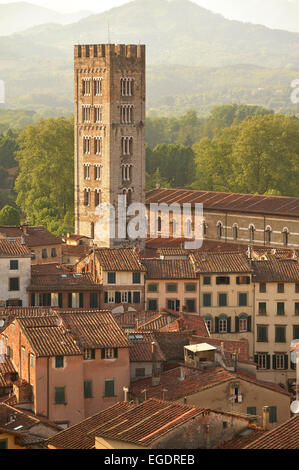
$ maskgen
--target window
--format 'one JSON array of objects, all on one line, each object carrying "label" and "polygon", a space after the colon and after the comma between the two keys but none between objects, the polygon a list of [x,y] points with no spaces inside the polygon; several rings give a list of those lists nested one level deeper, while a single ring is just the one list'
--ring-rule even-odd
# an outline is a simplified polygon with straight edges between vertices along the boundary
[{"label": "window", "polygon": [[230,283],[230,277],[228,276],[217,276],[216,279],[216,284],[219,285],[229,285]]},{"label": "window", "polygon": [[88,163],[83,165],[84,174],[84,178],[85,180],[89,180],[90,178],[90,164]]},{"label": "window", "polygon": [[134,106],[132,105],[121,105],[120,108],[120,122],[123,124],[130,124],[134,122]]},{"label": "window", "polygon": [[299,325],[294,325],[293,328],[293,339],[299,339]]},{"label": "window", "polygon": [[295,286],[295,293],[299,293],[299,283],[296,283]]},{"label": "window", "polygon": [[176,311],[180,311],[180,301],[176,299],[167,299],[166,304],[168,309]]},{"label": "window", "polygon": [[84,294],[82,293],[69,293],[68,296],[68,307],[71,308],[83,308],[84,302]]},{"label": "window", "polygon": [[133,78],[121,78],[120,82],[121,94],[123,96],[132,96],[133,94]]},{"label": "window", "polygon": [[218,294],[218,303],[219,307],[223,307],[227,306],[227,294],[225,293],[222,293]]},{"label": "window", "polygon": [[277,286],[277,292],[280,293],[284,293],[284,283],[278,283]]},{"label": "window", "polygon": [[132,155],[133,151],[133,137],[122,137],[121,142],[122,151],[122,155],[125,156]]},{"label": "window", "polygon": [[57,256],[56,248],[52,248],[51,251],[51,256],[52,258],[56,258]]},{"label": "window", "polygon": [[250,277],[248,276],[237,276],[236,279],[236,284],[239,285],[246,285],[250,284]]},{"label": "window", "polygon": [[210,333],[212,333],[213,322],[211,317],[205,317],[205,322]]},{"label": "window", "polygon": [[185,304],[187,308],[187,312],[192,313],[194,313],[196,311],[196,307],[195,300],[193,299],[186,299],[185,302]]},{"label": "window", "polygon": [[286,227],[283,231],[282,236],[283,234],[283,243],[286,247],[289,243],[289,232],[287,228]]},{"label": "window", "polygon": [[103,90],[103,79],[101,78],[94,78],[94,96],[102,96]]},{"label": "window", "polygon": [[[99,189],[95,189],[94,194],[94,202],[96,208],[100,203],[101,197],[101,190]],[[94,238],[94,236],[91,237]]]},{"label": "window", "polygon": [[248,330],[248,321],[247,317],[243,316],[242,315],[239,319],[239,331],[242,332],[247,332]]},{"label": "window", "polygon": [[256,407],[247,407],[247,415],[252,415],[256,416],[257,415],[257,411]]},{"label": "window", "polygon": [[272,231],[271,227],[267,226],[269,227],[266,227],[265,234],[265,242],[268,244],[272,243],[271,242]]},{"label": "window", "polygon": [[95,358],[95,349],[84,349],[83,358],[85,360],[94,360]]},{"label": "window", "polygon": [[250,242],[254,242],[255,231],[255,227],[252,225],[250,225],[249,228],[249,240]]},{"label": "window", "polygon": [[135,377],[145,377],[145,368],[136,368],[135,371]]},{"label": "window", "polygon": [[105,396],[108,397],[114,397],[114,380],[105,380]]},{"label": "window", "polygon": [[247,306],[247,293],[239,293],[239,306]]},{"label": "window", "polygon": [[177,292],[177,284],[175,283],[167,283],[166,286],[166,291],[169,292]]},{"label": "window", "polygon": [[19,268],[19,264],[18,260],[10,260],[10,270],[18,270]]},{"label": "window", "polygon": [[219,333],[224,333],[228,331],[228,325],[227,318],[225,317],[220,317],[219,320]]},{"label": "window", "polygon": [[233,239],[236,240],[238,239],[238,227],[239,226],[235,225],[233,227]]},{"label": "window", "polygon": [[96,293],[90,293],[90,308],[98,308],[99,304],[98,293],[94,292]]},{"label": "window", "polygon": [[158,309],[158,300],[156,299],[148,299],[148,310],[151,311],[157,311]]},{"label": "window", "polygon": [[115,284],[116,282],[116,273],[114,272],[108,272],[108,284]]},{"label": "window", "polygon": [[0,450],[8,449],[8,439],[0,439]]},{"label": "window", "polygon": [[30,354],[30,367],[33,368],[34,366],[34,355],[32,354]]},{"label": "window", "polygon": [[10,278],[9,281],[9,291],[19,291],[19,278]]},{"label": "window", "polygon": [[64,356],[56,356],[55,359],[55,368],[63,368],[64,366]]},{"label": "window", "polygon": [[273,355],[273,369],[281,370],[285,370],[288,369],[288,356],[284,354],[280,353]]},{"label": "window", "polygon": [[209,276],[204,276],[203,279],[203,285],[211,285],[211,277]]},{"label": "window", "polygon": [[91,137],[85,136],[83,138],[83,153],[86,154],[90,154],[91,146],[90,147]]},{"label": "window", "polygon": [[266,293],[266,283],[263,282],[259,284],[259,292],[262,293]]},{"label": "window", "polygon": [[84,191],[84,205],[86,206],[90,206],[90,188],[85,188]]},{"label": "window", "polygon": [[285,303],[283,302],[277,302],[277,315],[284,315],[285,313]]},{"label": "window", "polygon": [[186,283],[185,286],[185,292],[195,292],[196,290],[196,284],[194,283]]},{"label": "window", "polygon": [[133,284],[140,284],[141,280],[141,276],[139,272],[135,272],[134,274],[133,272],[132,279]]},{"label": "window", "polygon": [[212,303],[212,295],[209,293],[204,293],[203,296],[203,306],[206,307],[210,307]]},{"label": "window", "polygon": [[158,284],[156,283],[151,283],[147,285],[147,291],[150,292],[158,292]]},{"label": "window", "polygon": [[295,315],[299,315],[299,302],[295,302]]},{"label": "window", "polygon": [[94,167],[94,179],[97,181],[101,180],[101,173],[102,165],[98,164],[95,164]]},{"label": "window", "polygon": [[275,326],[275,342],[278,343],[282,343],[286,342],[286,327],[284,326],[278,325],[280,326]]},{"label": "window", "polygon": [[94,119],[95,123],[102,123],[103,119],[103,110],[102,105],[95,105],[94,110]]},{"label": "window", "polygon": [[94,138],[94,151],[95,155],[101,155],[102,153],[102,138],[97,136],[97,137]]},{"label": "window", "polygon": [[257,325],[257,342],[268,342],[268,327],[265,325]]},{"label": "window", "polygon": [[48,258],[47,249],[42,249],[42,258],[44,259]]},{"label": "window", "polygon": [[82,121],[85,123],[90,123],[91,121],[91,105],[83,105],[82,110]]},{"label": "window", "polygon": [[93,397],[92,392],[92,381],[84,381],[84,398],[86,399],[91,398]]},{"label": "window", "polygon": [[218,222],[217,225],[217,234],[218,238],[222,238],[223,234],[223,226],[222,222]]},{"label": "window", "polygon": [[267,307],[265,306],[267,306],[266,302],[259,302],[258,307],[259,315],[266,315],[267,311]]},{"label": "window", "polygon": [[22,360],[24,363],[25,359],[25,347],[22,346],[21,351],[22,349]]},{"label": "window", "polygon": [[122,181],[124,182],[129,181],[129,183],[132,179],[132,167],[134,167],[130,164],[123,164],[122,167]]},{"label": "window", "polygon": [[65,397],[65,387],[55,387],[55,403],[58,404],[66,404]]},{"label": "window", "polygon": [[275,406],[270,406],[269,409],[269,423],[276,423],[277,421],[277,407]]},{"label": "window", "polygon": [[114,359],[118,357],[118,349],[116,348],[103,348],[102,351],[101,355],[102,359]]},{"label": "window", "polygon": [[260,369],[270,369],[270,356],[266,353],[259,353],[255,355],[255,361]]},{"label": "window", "polygon": [[89,78],[84,78],[82,81],[82,86],[83,96],[90,96],[91,92],[91,79]]}]

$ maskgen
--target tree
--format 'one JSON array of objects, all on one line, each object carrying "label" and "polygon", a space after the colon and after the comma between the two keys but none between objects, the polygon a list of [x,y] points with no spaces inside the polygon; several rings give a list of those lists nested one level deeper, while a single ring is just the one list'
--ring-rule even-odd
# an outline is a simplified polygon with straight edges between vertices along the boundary
[{"label": "tree", "polygon": [[15,157],[18,147],[17,138],[18,134],[15,130],[10,129],[0,134],[0,166],[6,169],[11,168],[17,165],[16,162]]},{"label": "tree", "polygon": [[161,176],[159,167],[157,169],[153,175],[146,173],[146,191],[149,191],[153,189],[158,185],[163,188],[167,188],[171,186],[170,185],[169,181],[165,178]]},{"label": "tree", "polygon": [[20,215],[19,211],[15,208],[11,206],[7,205],[6,205],[1,209],[0,214],[0,225],[20,225]]},{"label": "tree", "polygon": [[196,177],[193,183],[194,189],[206,189],[220,191],[265,194],[279,194],[289,196],[299,196],[298,184],[299,170],[299,120],[282,115],[270,115],[254,116],[219,132],[213,139],[205,138],[193,147],[195,153],[196,171]]},{"label": "tree", "polygon": [[[37,123],[29,126],[20,133],[18,140],[19,149],[16,156],[19,166],[19,173],[15,183],[15,189],[17,193],[17,198],[16,202],[26,216],[26,222],[35,225],[45,225],[49,230],[58,235],[70,229],[70,214],[73,214],[73,196],[74,192],[73,177],[73,118],[62,118],[41,120]],[[69,221],[66,227],[65,220]]]}]

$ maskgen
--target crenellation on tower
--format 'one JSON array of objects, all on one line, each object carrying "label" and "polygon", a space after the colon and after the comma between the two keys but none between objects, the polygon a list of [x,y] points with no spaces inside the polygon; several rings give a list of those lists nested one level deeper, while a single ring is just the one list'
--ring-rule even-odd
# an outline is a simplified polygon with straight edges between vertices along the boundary
[{"label": "crenellation on tower", "polygon": [[113,204],[117,210],[118,195],[125,194],[128,202],[144,202],[145,196],[145,45],[103,44],[96,45],[76,45],[74,49],[75,76],[75,233],[93,237],[99,246],[121,246],[122,240],[113,239],[99,236],[93,231],[99,217],[94,212],[99,201]]}]

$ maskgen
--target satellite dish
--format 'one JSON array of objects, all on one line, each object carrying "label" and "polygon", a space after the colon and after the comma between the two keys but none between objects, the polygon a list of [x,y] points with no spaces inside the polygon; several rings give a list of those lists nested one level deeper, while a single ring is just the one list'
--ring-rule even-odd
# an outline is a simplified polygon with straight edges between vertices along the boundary
[{"label": "satellite dish", "polygon": [[299,401],[295,400],[297,401],[292,402],[290,408],[292,413],[294,414],[298,414],[299,412]]}]

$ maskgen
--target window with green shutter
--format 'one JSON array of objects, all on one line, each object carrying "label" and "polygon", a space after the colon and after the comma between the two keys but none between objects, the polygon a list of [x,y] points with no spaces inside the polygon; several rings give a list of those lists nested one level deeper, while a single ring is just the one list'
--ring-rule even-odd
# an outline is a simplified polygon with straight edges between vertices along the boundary
[{"label": "window with green shutter", "polygon": [[196,284],[194,283],[186,283],[185,286],[185,292],[195,292],[196,290]]},{"label": "window with green shutter", "polygon": [[98,308],[99,304],[98,303],[98,293],[90,293],[90,308]]},{"label": "window with green shutter", "polygon": [[268,340],[268,327],[265,325],[257,325],[257,341],[260,342],[267,342]]},{"label": "window with green shutter", "polygon": [[114,395],[114,380],[105,380],[105,396],[108,397],[113,397]]},{"label": "window with green shutter", "polygon": [[206,285],[211,285],[211,277],[209,276],[204,276],[203,279],[203,284]]},{"label": "window with green shutter", "polygon": [[140,292],[141,291],[134,291],[133,294],[133,303],[139,304],[140,302],[140,297],[141,299]]},{"label": "window with green shutter", "polygon": [[8,439],[0,439],[0,450],[8,449]]},{"label": "window with green shutter", "polygon": [[269,409],[269,422],[272,423],[276,423],[277,421],[277,407],[275,406],[270,406]]},{"label": "window with green shutter", "polygon": [[218,296],[218,304],[220,307],[224,307],[227,306],[227,294],[225,293],[220,293]]},{"label": "window with green shutter", "polygon": [[55,359],[55,368],[63,368],[64,366],[64,356],[63,356],[59,355],[61,356],[56,356]]},{"label": "window with green shutter", "polygon": [[65,387],[55,387],[55,403],[58,404],[65,404]]},{"label": "window with green shutter", "polygon": [[267,311],[267,306],[266,302],[259,302],[258,307],[259,305],[258,311],[259,309],[259,315],[266,315]]},{"label": "window with green shutter", "polygon": [[257,411],[256,407],[247,407],[247,413],[248,415],[252,415],[256,416],[257,415]]},{"label": "window with green shutter", "polygon": [[133,284],[140,284],[141,280],[141,274],[139,272],[135,272],[132,274],[132,278]]},{"label": "window with green shutter", "polygon": [[177,292],[177,284],[175,283],[169,283],[167,284],[166,285],[166,291],[169,292]]},{"label": "window with green shutter", "polygon": [[239,293],[239,306],[247,306],[247,293]]},{"label": "window with green shutter", "polygon": [[210,293],[204,293],[203,296],[203,306],[206,307],[210,307],[212,302],[212,300],[211,302],[212,297]]},{"label": "window with green shutter", "polygon": [[295,313],[294,311],[295,315],[299,315],[299,302],[295,302]]},{"label": "window with green shutter", "polygon": [[92,381],[84,381],[84,398],[91,398],[93,397],[92,392]]},{"label": "window with green shutter", "polygon": [[299,325],[293,325],[293,339],[299,339]]},{"label": "window with green shutter", "polygon": [[147,291],[150,292],[158,292],[158,284],[156,283],[151,283],[147,285]]},{"label": "window with green shutter", "polygon": [[282,343],[286,341],[286,327],[280,325],[275,327],[275,342]]},{"label": "window with green shutter", "polygon": [[284,302],[277,302],[277,315],[284,315],[285,313],[285,306]]},{"label": "window with green shutter", "polygon": [[108,284],[115,284],[116,282],[116,273],[114,272],[108,272]]}]

